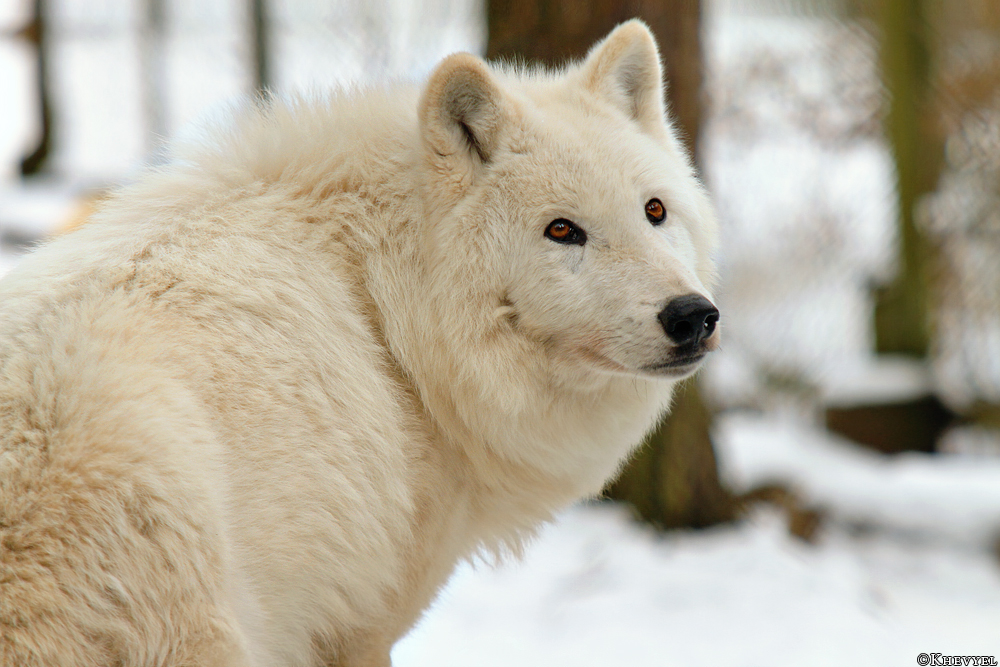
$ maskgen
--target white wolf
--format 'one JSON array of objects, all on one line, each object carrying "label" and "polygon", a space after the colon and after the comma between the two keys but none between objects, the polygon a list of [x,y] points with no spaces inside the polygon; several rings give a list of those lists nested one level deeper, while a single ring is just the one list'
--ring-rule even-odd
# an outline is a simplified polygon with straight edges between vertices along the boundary
[{"label": "white wolf", "polygon": [[399,86],[251,110],[231,129],[119,193],[91,222],[31,255],[0,284],[0,664],[20,666],[387,666],[392,644],[412,626],[459,560],[475,552],[513,549],[557,508],[598,491],[667,406],[672,389],[719,341],[709,292],[715,220],[708,200],[666,118],[657,48],[645,25],[631,21],[614,30],[582,63],[554,73],[489,65],[466,53],[445,58],[422,88]]}]

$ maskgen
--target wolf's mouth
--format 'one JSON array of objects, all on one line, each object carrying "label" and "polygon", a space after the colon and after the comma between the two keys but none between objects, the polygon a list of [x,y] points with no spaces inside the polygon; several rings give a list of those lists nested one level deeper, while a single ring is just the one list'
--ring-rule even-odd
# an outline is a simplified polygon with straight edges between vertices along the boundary
[{"label": "wolf's mouth", "polygon": [[685,354],[681,356],[675,356],[666,361],[655,364],[644,366],[642,371],[656,375],[686,376],[694,372],[707,355],[706,350],[693,353]]}]

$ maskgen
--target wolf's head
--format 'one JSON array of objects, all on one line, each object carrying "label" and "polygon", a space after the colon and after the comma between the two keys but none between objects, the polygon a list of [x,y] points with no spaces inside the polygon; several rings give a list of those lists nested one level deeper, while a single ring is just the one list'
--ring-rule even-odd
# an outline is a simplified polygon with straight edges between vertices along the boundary
[{"label": "wolf's head", "polygon": [[567,480],[567,497],[595,492],[668,405],[674,381],[694,371],[706,353],[718,345],[718,314],[711,302],[712,262],[716,223],[710,203],[666,117],[658,53],[650,32],[635,20],[618,27],[580,63],[556,72],[489,65],[469,54],[451,55],[433,72],[419,99],[416,185],[419,213],[413,224],[398,226],[400,237],[386,242],[377,254],[388,253],[377,272],[383,291],[386,339],[399,364],[415,384],[427,411],[486,467],[496,453]]},{"label": "wolf's head", "polygon": [[430,220],[425,250],[444,285],[460,281],[470,303],[489,301],[494,325],[541,348],[554,365],[572,375],[589,372],[676,378],[692,373],[707,352],[719,345],[719,314],[711,302],[711,259],[716,225],[712,209],[666,116],[659,56],[651,33],[641,22],[632,21],[619,26],[578,65],[555,74],[491,67],[473,55],[459,54],[446,59],[431,76],[420,103],[420,119],[426,169],[425,204]]}]

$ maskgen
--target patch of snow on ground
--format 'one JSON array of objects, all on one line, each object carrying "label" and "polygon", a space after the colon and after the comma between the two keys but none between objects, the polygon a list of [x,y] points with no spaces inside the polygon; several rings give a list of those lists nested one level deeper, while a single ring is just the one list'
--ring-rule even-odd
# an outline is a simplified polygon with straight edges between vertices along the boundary
[{"label": "patch of snow on ground", "polygon": [[714,426],[721,474],[731,488],[742,491],[773,482],[790,485],[806,498],[829,512],[833,520],[890,533],[898,533],[907,540],[936,541],[985,549],[992,547],[1000,536],[1000,459],[927,454],[912,452],[890,458],[868,450],[793,417],[737,413],[721,415]]},{"label": "patch of snow on ground", "polygon": [[729,667],[873,666],[914,664],[918,652],[1000,655],[1000,574],[989,553],[938,545],[905,543],[872,534],[857,538],[839,529],[828,532],[815,547],[789,537],[779,516],[760,511],[739,526],[660,536],[634,524],[620,506],[590,505],[571,509],[540,535],[523,562],[498,568],[462,566],[422,623],[395,648],[396,667],[494,667],[514,665],[521,667],[652,667],[725,665]]}]

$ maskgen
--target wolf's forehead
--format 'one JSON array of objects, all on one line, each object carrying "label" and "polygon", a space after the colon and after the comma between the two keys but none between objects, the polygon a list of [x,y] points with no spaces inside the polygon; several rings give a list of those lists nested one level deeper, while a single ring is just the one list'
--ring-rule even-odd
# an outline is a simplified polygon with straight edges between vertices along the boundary
[{"label": "wolf's forehead", "polygon": [[510,181],[524,190],[545,191],[554,195],[575,195],[574,199],[585,193],[595,194],[600,191],[611,189],[619,193],[623,188],[633,189],[636,180],[633,176],[636,172],[622,156],[611,153],[598,146],[588,145],[584,142],[565,143],[539,142],[524,152],[516,156],[508,166],[506,176]]},{"label": "wolf's forehead", "polygon": [[655,186],[657,182],[669,180],[670,168],[669,158],[661,148],[652,145],[652,140],[642,136],[636,131],[631,132],[593,122],[573,123],[567,120],[554,120],[541,126],[529,129],[519,146],[508,173],[515,180],[543,184],[557,190],[570,190],[594,193],[612,191],[623,193],[623,188],[630,193]]}]

